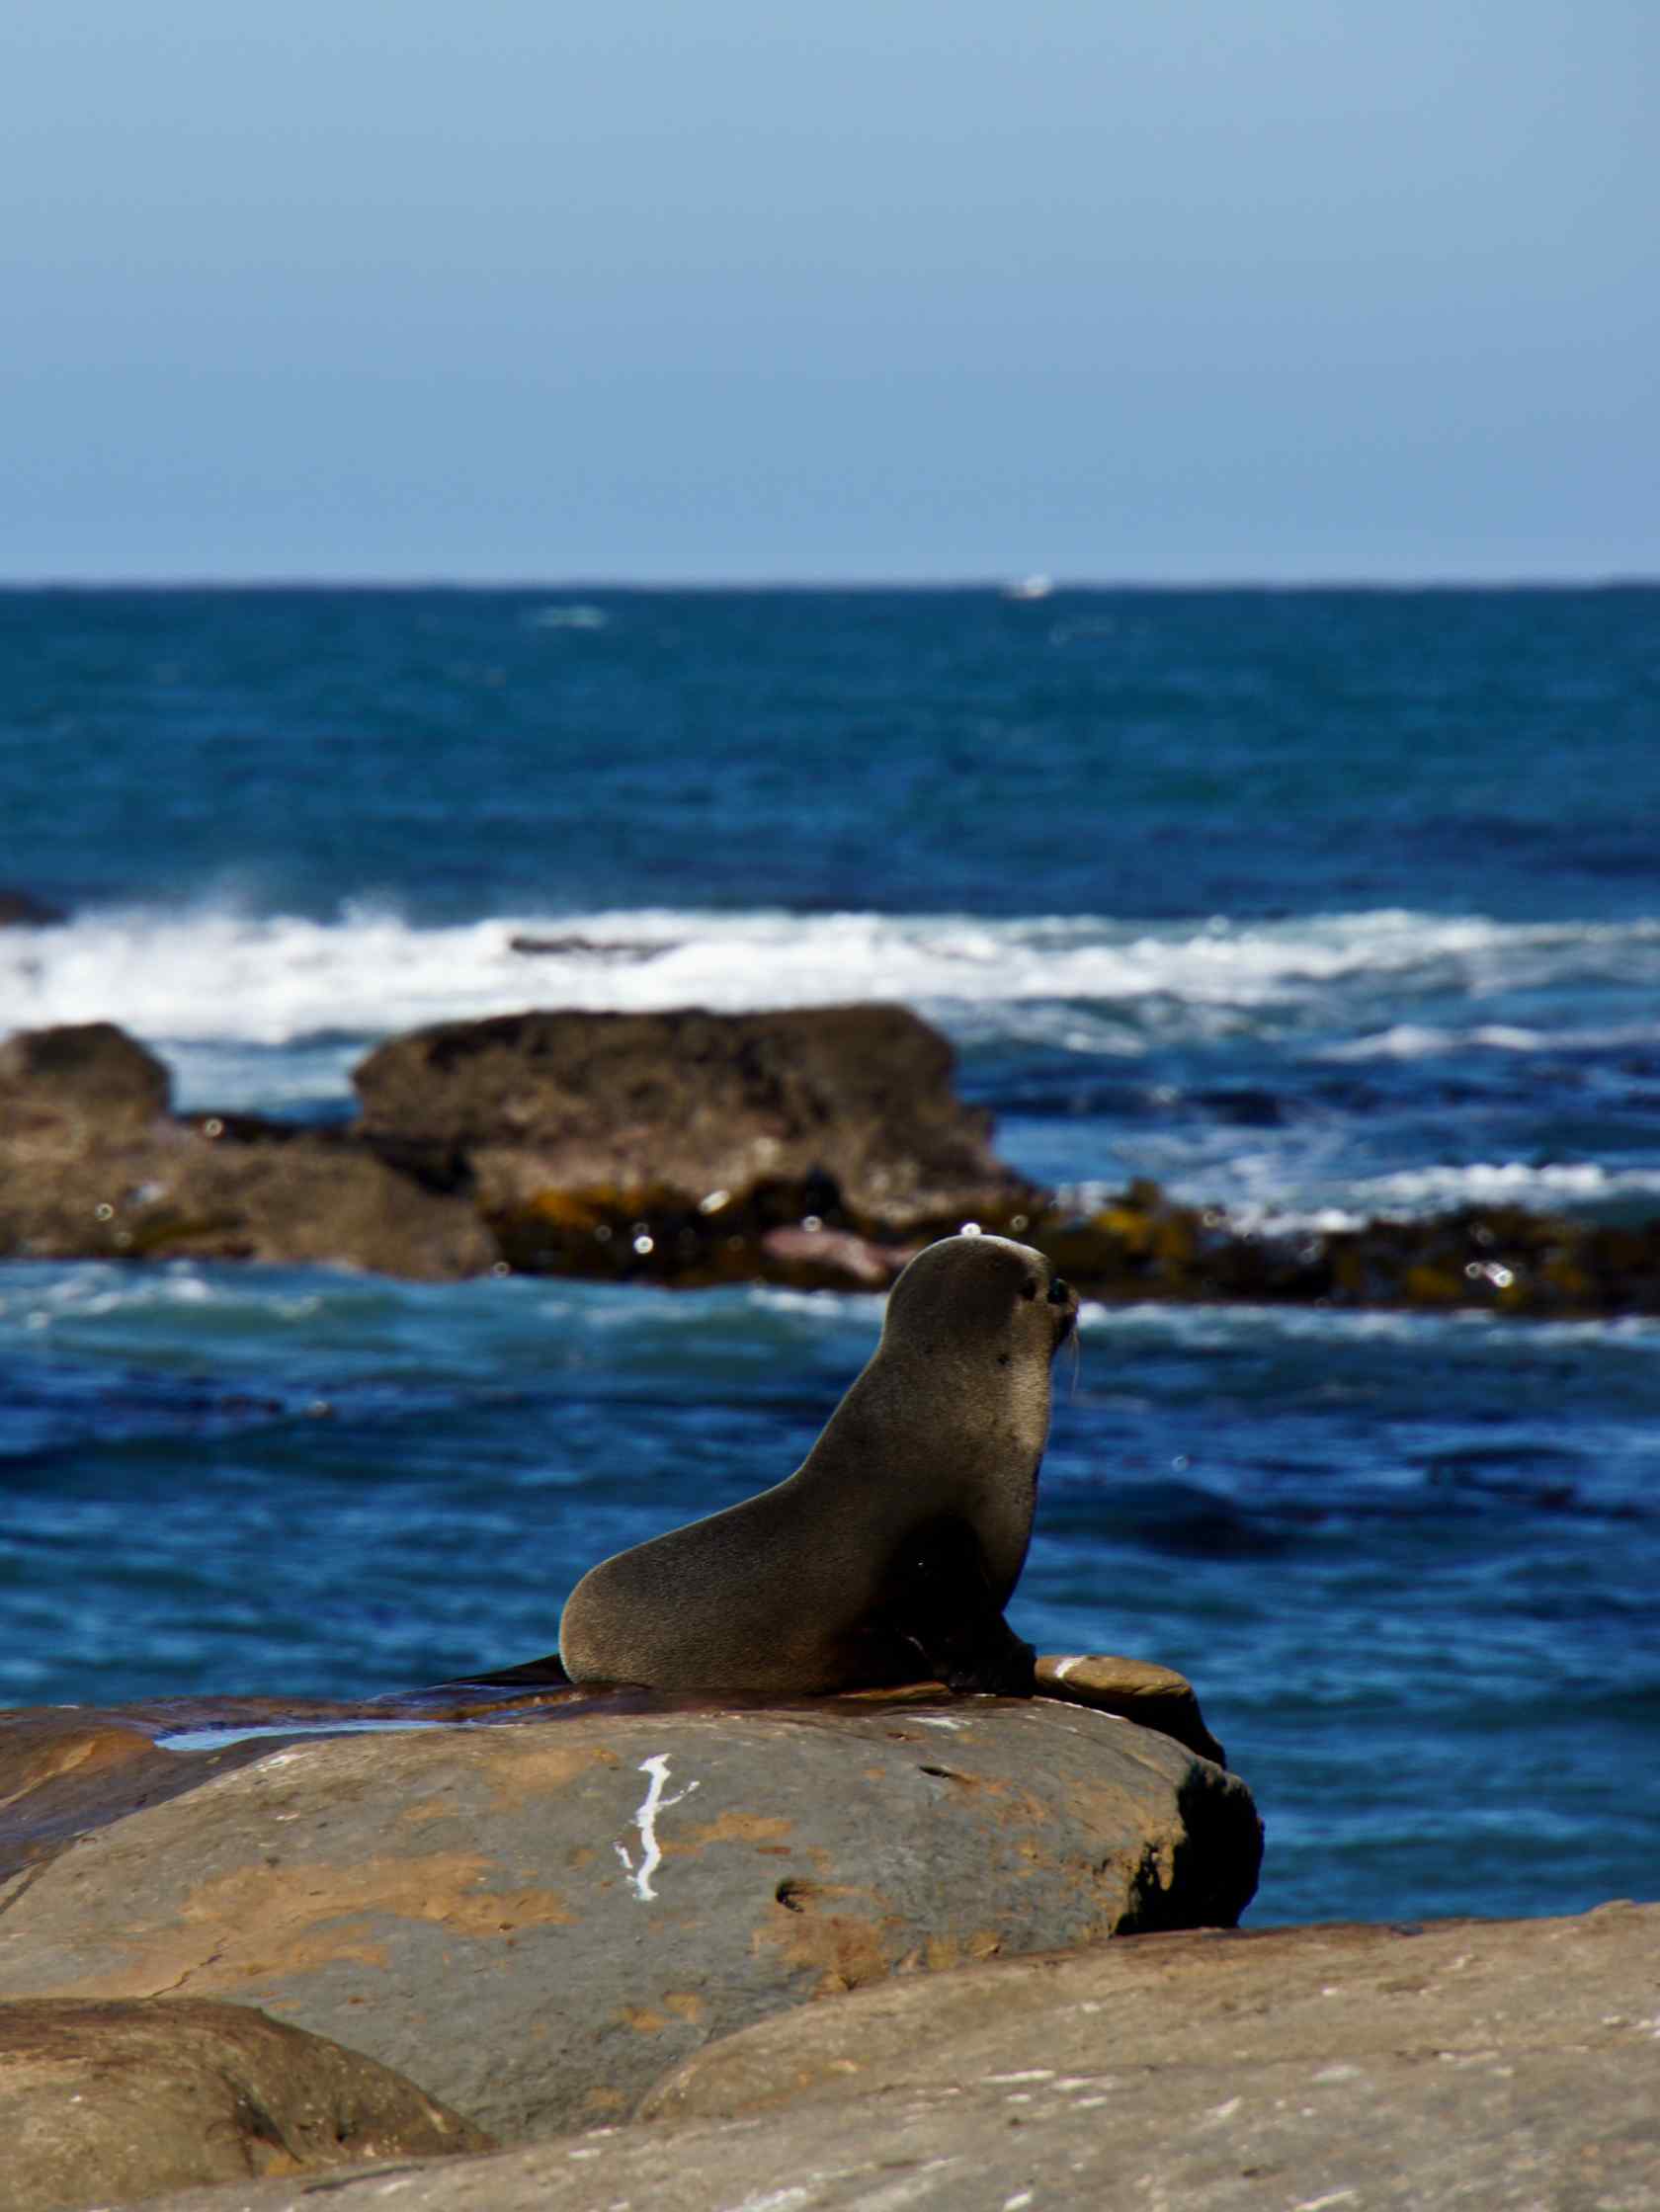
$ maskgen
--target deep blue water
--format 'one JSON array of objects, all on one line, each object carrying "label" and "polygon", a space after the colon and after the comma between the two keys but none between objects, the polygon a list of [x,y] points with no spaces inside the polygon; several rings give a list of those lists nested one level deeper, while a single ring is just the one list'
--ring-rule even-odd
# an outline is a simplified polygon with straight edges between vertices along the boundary
[{"label": "deep blue water", "polygon": [[[0,1028],[113,1017],[164,1054],[182,1102],[338,1118],[366,1046],[419,1021],[535,1005],[733,1007],[896,996],[946,1027],[1011,1160],[1058,1184],[1115,1184],[1140,1173],[1248,1221],[1419,1212],[1476,1195],[1610,1217],[1660,1211],[1660,592],[1377,593],[0,593],[0,879],[66,906],[66,927],[0,932]],[[1042,1648],[1121,1650],[1183,1667],[1264,1810],[1270,1844],[1255,1920],[1562,1911],[1660,1886],[1660,1322],[1547,1327],[1475,1318],[1089,1309],[1076,1372],[1063,1368],[1034,1550],[1012,1616]],[[681,1294],[513,1280],[430,1288],[333,1272],[10,1264],[0,1284],[0,1701],[106,1700],[176,1690],[347,1693],[408,1685],[551,1650],[564,1591],[593,1558],[787,1474],[875,1340],[875,1301],[750,1291]],[[558,955],[514,951],[524,934],[586,939]]]}]

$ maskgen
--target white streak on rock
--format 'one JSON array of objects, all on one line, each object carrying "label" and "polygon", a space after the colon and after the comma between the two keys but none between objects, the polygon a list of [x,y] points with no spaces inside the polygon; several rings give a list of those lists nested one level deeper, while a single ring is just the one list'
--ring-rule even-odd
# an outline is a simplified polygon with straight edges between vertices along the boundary
[{"label": "white streak on rock", "polygon": [[926,2198],[938,2203],[941,2199],[934,2185],[934,2177],[958,2162],[949,2158],[938,2158],[929,2161],[914,2172],[849,2199],[851,2212],[900,2212]]},{"label": "white streak on rock", "polygon": [[626,1846],[619,1841],[613,1847],[629,1876],[639,1901],[652,1901],[657,1897],[651,1880],[663,1856],[656,1835],[657,1813],[680,1802],[700,1785],[696,1778],[672,1796],[664,1794],[670,1761],[667,1754],[657,1754],[641,1761],[638,1769],[649,1777],[648,1791],[633,1819],[641,1841],[640,1864],[636,1870]]}]

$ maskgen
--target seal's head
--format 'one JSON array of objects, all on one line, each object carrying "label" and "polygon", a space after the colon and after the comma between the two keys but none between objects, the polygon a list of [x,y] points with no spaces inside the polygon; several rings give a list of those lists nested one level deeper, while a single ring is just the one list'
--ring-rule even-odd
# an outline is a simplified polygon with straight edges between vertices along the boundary
[{"label": "seal's head", "polygon": [[926,1354],[948,1348],[957,1354],[989,1352],[1002,1362],[1039,1355],[1046,1364],[1076,1326],[1078,1296],[1043,1254],[1004,1237],[969,1231],[935,1242],[917,1255],[898,1277],[889,1295],[883,1330],[883,1348],[903,1343]]}]

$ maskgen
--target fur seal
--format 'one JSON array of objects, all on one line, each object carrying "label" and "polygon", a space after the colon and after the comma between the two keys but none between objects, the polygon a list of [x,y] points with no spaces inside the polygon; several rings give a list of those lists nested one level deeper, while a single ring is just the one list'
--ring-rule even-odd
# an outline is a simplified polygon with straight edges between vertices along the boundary
[{"label": "fur seal", "polygon": [[1075,1325],[1078,1298],[1041,1253],[998,1236],[963,1233],[925,1247],[894,1282],[878,1347],[796,1472],[765,1493],[602,1561],[578,1582],[560,1619],[560,1660],[573,1682],[627,1682],[662,1689],[819,1693],[941,1678],[954,1689],[1031,1695],[1035,1655],[1002,1618],[1028,1550],[1049,1415],[1051,1360]]}]

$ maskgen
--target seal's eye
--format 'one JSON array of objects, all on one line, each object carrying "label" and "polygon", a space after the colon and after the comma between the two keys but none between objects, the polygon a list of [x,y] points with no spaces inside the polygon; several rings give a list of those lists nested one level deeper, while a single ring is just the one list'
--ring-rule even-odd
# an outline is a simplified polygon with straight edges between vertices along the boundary
[{"label": "seal's eye", "polygon": [[1051,1281],[1047,1294],[1048,1302],[1057,1305],[1063,1305],[1069,1302],[1071,1295],[1071,1288],[1064,1278],[1057,1275]]},{"label": "seal's eye", "polygon": [[1029,1276],[1023,1280],[1021,1287],[1021,1294],[1024,1299],[1031,1300],[1035,1299],[1038,1293],[1038,1285],[1037,1279]]}]

